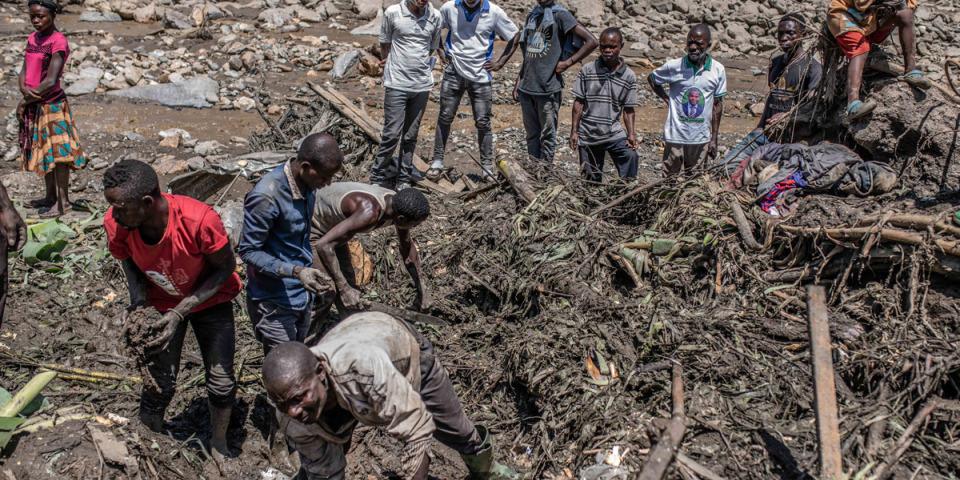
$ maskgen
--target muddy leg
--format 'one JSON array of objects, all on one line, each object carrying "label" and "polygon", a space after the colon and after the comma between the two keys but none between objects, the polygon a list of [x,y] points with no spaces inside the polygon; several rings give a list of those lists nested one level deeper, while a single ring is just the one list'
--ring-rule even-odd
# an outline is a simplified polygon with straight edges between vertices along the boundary
[{"label": "muddy leg", "polygon": [[47,208],[51,207],[56,203],[57,199],[55,184],[55,172],[49,172],[44,175],[45,191],[46,189],[45,196],[40,198],[29,201],[28,205],[33,208]]},{"label": "muddy leg", "polygon": [[70,168],[66,165],[57,165],[54,171],[56,183],[57,210],[59,214],[63,215],[70,206],[69,193],[69,184]]},{"label": "muddy leg", "polygon": [[904,58],[905,73],[909,73],[916,68],[916,36],[914,24],[914,15],[913,10],[907,9],[897,12],[895,23],[899,28],[899,37]]},{"label": "muddy leg", "polygon": [[863,54],[855,57],[849,60],[847,76],[847,87],[846,91],[848,104],[860,99],[860,91],[863,73],[867,62],[867,55]]}]

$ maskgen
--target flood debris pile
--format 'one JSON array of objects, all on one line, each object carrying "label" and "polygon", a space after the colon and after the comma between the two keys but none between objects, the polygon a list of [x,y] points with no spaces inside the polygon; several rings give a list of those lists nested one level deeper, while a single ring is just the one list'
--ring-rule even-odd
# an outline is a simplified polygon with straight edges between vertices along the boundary
[{"label": "flood debris pile", "polygon": [[[958,432],[958,299],[950,278],[960,232],[942,206],[916,218],[915,193],[930,185],[906,184],[886,195],[868,198],[823,195],[804,197],[794,217],[774,221],[757,207],[748,193],[727,191],[721,182],[706,176],[683,182],[658,182],[621,201],[630,186],[591,186],[518,159],[509,161],[506,170],[524,167],[528,184],[504,187],[469,201],[433,201],[435,214],[417,235],[424,247],[424,262],[438,300],[435,311],[458,325],[432,336],[460,385],[469,411],[483,412],[477,420],[492,425],[512,448],[518,465],[529,465],[538,478],[562,478],[594,463],[593,454],[620,447],[624,469],[641,471],[671,409],[670,370],[675,361],[683,366],[688,421],[678,471],[702,467],[729,478],[766,478],[777,473],[799,478],[818,470],[814,400],[809,351],[805,284],[827,286],[846,470],[873,475],[921,471],[936,477],[960,468],[953,451]],[[373,294],[386,303],[404,304],[414,297],[396,257],[386,237],[376,236],[365,246],[378,261]],[[522,193],[527,187],[536,193],[528,202]]]}]

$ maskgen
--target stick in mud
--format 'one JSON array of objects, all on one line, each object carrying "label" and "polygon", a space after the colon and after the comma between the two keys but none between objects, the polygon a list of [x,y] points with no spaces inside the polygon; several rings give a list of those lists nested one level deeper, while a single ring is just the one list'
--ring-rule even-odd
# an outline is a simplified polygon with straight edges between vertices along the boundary
[{"label": "stick in mud", "polygon": [[679,364],[675,363],[672,370],[672,388],[671,392],[672,402],[672,418],[655,447],[651,450],[648,460],[638,478],[640,480],[660,480],[664,478],[675,457],[685,432],[686,424],[686,419],[684,411],[684,391],[682,377],[682,368]]},{"label": "stick in mud", "polygon": [[808,316],[810,335],[810,344],[814,378],[817,428],[820,447],[820,461],[821,467],[820,478],[828,480],[838,480],[844,477],[842,461],[837,401],[828,318],[828,313],[825,301],[826,294],[823,286],[808,286],[807,293]]}]

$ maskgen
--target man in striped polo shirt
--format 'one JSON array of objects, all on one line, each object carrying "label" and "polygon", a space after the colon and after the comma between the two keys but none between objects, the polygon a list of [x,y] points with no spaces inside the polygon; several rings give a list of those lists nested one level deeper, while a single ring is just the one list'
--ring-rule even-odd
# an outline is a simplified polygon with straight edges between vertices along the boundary
[{"label": "man in striped polo shirt", "polygon": [[620,54],[624,41],[620,29],[611,27],[603,31],[599,40],[600,57],[582,68],[574,85],[573,92],[575,99],[572,114],[572,125],[570,137],[570,147],[579,153],[582,174],[586,180],[601,182],[605,156],[609,154],[614,163],[621,178],[633,178],[637,176],[638,144],[635,127],[635,108],[638,102],[637,80],[634,73],[625,63]]}]

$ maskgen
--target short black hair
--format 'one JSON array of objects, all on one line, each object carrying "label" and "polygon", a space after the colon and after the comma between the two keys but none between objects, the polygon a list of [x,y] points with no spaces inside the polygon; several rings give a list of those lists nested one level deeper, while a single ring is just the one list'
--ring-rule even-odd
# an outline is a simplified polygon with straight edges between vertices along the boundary
[{"label": "short black hair", "polygon": [[396,215],[399,215],[414,221],[423,221],[430,215],[430,207],[429,202],[425,196],[418,190],[414,188],[406,188],[396,193],[393,199],[393,209]]},{"label": "short black hair", "polygon": [[613,34],[617,35],[622,45],[624,42],[624,38],[621,29],[618,27],[608,27],[602,31],[599,38],[603,38],[605,36]]},{"label": "short black hair", "polygon": [[323,171],[328,171],[339,170],[342,164],[343,156],[336,139],[329,133],[321,132],[323,133],[313,133],[304,138],[298,149],[297,156],[298,160],[302,162],[309,162],[313,167]]},{"label": "short black hair", "polygon": [[793,12],[787,14],[782,17],[778,23],[781,23],[791,21],[797,23],[801,30],[806,30],[807,26],[805,17],[801,13],[797,12]]},{"label": "short black hair", "polygon": [[147,164],[137,160],[128,159],[120,161],[105,171],[103,178],[104,189],[118,188],[122,193],[122,199],[127,200],[139,199],[145,196],[159,197],[160,193],[159,179],[153,168]]},{"label": "short black hair", "polygon": [[62,13],[63,9],[56,0],[28,0],[28,8],[33,5],[39,5],[47,9],[54,16],[58,14]]},{"label": "short black hair", "polygon": [[264,359],[262,365],[262,378],[269,393],[278,394],[285,393],[276,391],[279,388],[289,388],[293,383],[301,382],[317,371],[318,360],[305,344],[294,341],[280,344],[271,349]]},{"label": "short black hair", "polygon": [[706,38],[708,42],[712,41],[712,32],[709,26],[705,23],[700,23],[693,26],[689,31],[688,35],[696,32],[702,32],[706,34]]}]

